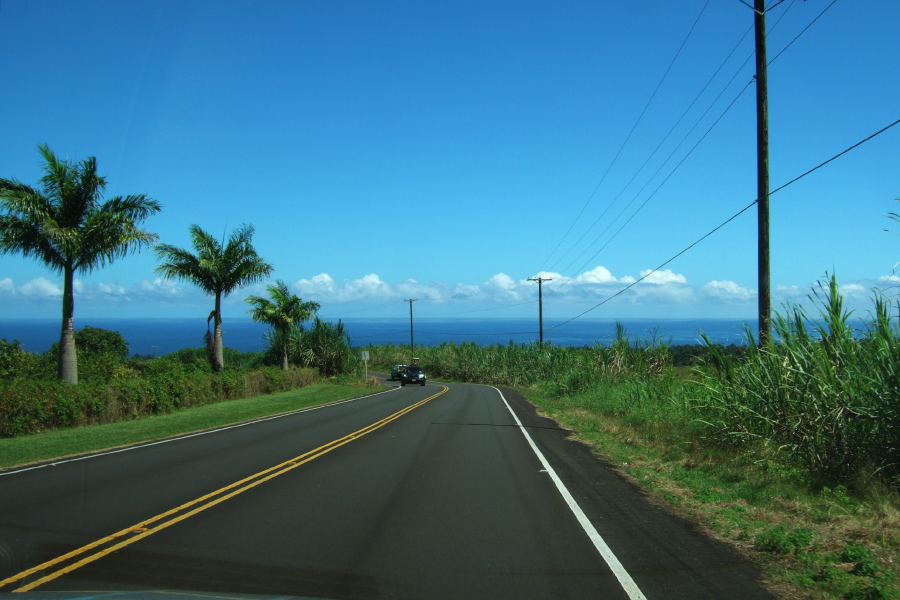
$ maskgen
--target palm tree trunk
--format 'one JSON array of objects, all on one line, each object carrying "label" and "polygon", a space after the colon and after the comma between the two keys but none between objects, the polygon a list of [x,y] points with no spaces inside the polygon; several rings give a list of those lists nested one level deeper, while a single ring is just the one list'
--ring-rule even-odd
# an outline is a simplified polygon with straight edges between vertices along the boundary
[{"label": "palm tree trunk", "polygon": [[72,384],[78,384],[77,358],[74,334],[74,298],[73,289],[74,269],[67,265],[64,269],[64,283],[62,313],[62,322],[58,361],[58,379]]},{"label": "palm tree trunk", "polygon": [[289,370],[289,362],[288,358],[289,352],[289,346],[291,330],[290,326],[278,325],[277,328],[277,333],[278,341],[281,347],[282,361],[282,370],[286,371]]},{"label": "palm tree trunk", "polygon": [[216,364],[213,365],[214,371],[219,372],[224,369],[224,365],[223,344],[221,328],[221,293],[217,293],[215,298],[214,335],[214,339],[213,344],[215,360]]}]

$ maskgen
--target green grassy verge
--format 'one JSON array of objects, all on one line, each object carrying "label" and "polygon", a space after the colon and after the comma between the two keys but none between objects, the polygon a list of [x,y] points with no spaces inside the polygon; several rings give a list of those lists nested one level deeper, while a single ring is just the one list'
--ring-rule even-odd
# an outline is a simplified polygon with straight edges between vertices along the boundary
[{"label": "green grassy verge", "polygon": [[711,535],[726,540],[763,566],[770,588],[779,598],[848,599],[900,599],[900,503],[894,492],[873,483],[865,496],[842,487],[812,489],[803,470],[786,468],[775,461],[760,460],[761,455],[706,440],[701,426],[685,418],[684,397],[690,397],[690,385],[666,379],[654,383],[648,393],[645,384],[609,381],[589,392],[561,398],[544,394],[534,388],[519,390],[545,414],[576,433],[574,437],[588,444],[626,476],[661,497],[703,527]]},{"label": "green grassy verge", "polygon": [[180,410],[173,413],[122,422],[57,430],[14,438],[0,439],[0,468],[4,468],[153,440],[245,421],[261,417],[328,403],[368,393],[372,388],[362,388],[357,385],[319,384],[283,392],[235,400],[231,400]]}]

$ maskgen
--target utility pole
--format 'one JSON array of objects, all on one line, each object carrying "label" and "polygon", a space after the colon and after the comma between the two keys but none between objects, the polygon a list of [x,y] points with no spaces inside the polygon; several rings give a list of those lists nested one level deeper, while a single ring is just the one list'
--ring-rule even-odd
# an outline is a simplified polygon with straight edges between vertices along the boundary
[{"label": "utility pole", "polygon": [[552,281],[552,278],[544,278],[538,277],[536,278],[529,278],[528,281],[537,281],[539,286],[539,335],[540,345],[543,346],[543,330],[542,307],[542,281]]},{"label": "utility pole", "polygon": [[759,343],[764,347],[771,339],[771,303],[770,270],[769,215],[769,156],[767,66],[765,7],[765,0],[754,0],[754,7],[757,107],[757,168],[758,190],[757,194],[758,210],[758,309]]},{"label": "utility pole", "polygon": [[414,350],[414,344],[413,321],[413,314],[412,303],[419,299],[407,299],[403,301],[409,302],[410,308],[410,347],[411,351],[410,358],[412,359],[415,353]]}]

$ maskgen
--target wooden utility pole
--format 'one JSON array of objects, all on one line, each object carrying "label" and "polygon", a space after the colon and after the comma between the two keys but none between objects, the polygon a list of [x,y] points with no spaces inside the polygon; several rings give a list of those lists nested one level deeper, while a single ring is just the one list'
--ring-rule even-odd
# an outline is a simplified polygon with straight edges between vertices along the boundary
[{"label": "wooden utility pole", "polygon": [[542,281],[552,281],[552,278],[544,278],[538,277],[536,278],[529,278],[528,281],[537,281],[539,286],[539,335],[540,345],[543,346],[543,330],[542,307]]},{"label": "wooden utility pole", "polygon": [[418,300],[416,299],[407,299],[403,301],[409,302],[410,308],[410,347],[411,351],[410,356],[411,360],[414,356],[414,344],[413,321],[413,314],[412,303]]},{"label": "wooden utility pole", "polygon": [[767,52],[766,47],[765,0],[754,0],[754,13],[756,57],[757,122],[758,236],[758,319],[760,345],[766,345],[771,339],[770,249],[769,238],[769,151],[768,128]]}]

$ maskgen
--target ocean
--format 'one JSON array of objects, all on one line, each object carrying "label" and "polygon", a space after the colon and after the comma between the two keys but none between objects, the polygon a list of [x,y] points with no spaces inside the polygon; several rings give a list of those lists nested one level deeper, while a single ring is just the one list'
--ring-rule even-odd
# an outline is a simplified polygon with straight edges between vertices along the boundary
[{"label": "ocean", "polygon": [[[75,317],[76,330],[86,325],[120,332],[128,343],[132,354],[161,356],[183,348],[202,347],[207,325],[205,319],[119,318],[80,318]],[[436,345],[446,342],[472,342],[483,345],[536,342],[539,337],[538,319],[422,319],[414,320],[413,339],[414,345]],[[745,321],[736,319],[621,319],[628,336],[650,340],[655,333],[672,344],[701,344],[701,331],[721,344],[745,344],[743,329]],[[607,346],[615,336],[616,320],[580,319],[563,325],[544,320],[544,341],[559,346],[593,346],[596,342]],[[408,319],[385,319],[347,319],[342,321],[354,347],[391,344],[410,345],[410,324]],[[61,322],[57,319],[0,319],[0,338],[9,341],[18,340],[27,351],[42,353],[59,339]],[[225,346],[242,351],[260,351],[264,349],[267,326],[245,319],[230,319],[223,323],[223,338]],[[746,321],[752,324],[756,336],[756,323],[755,319]]]}]

